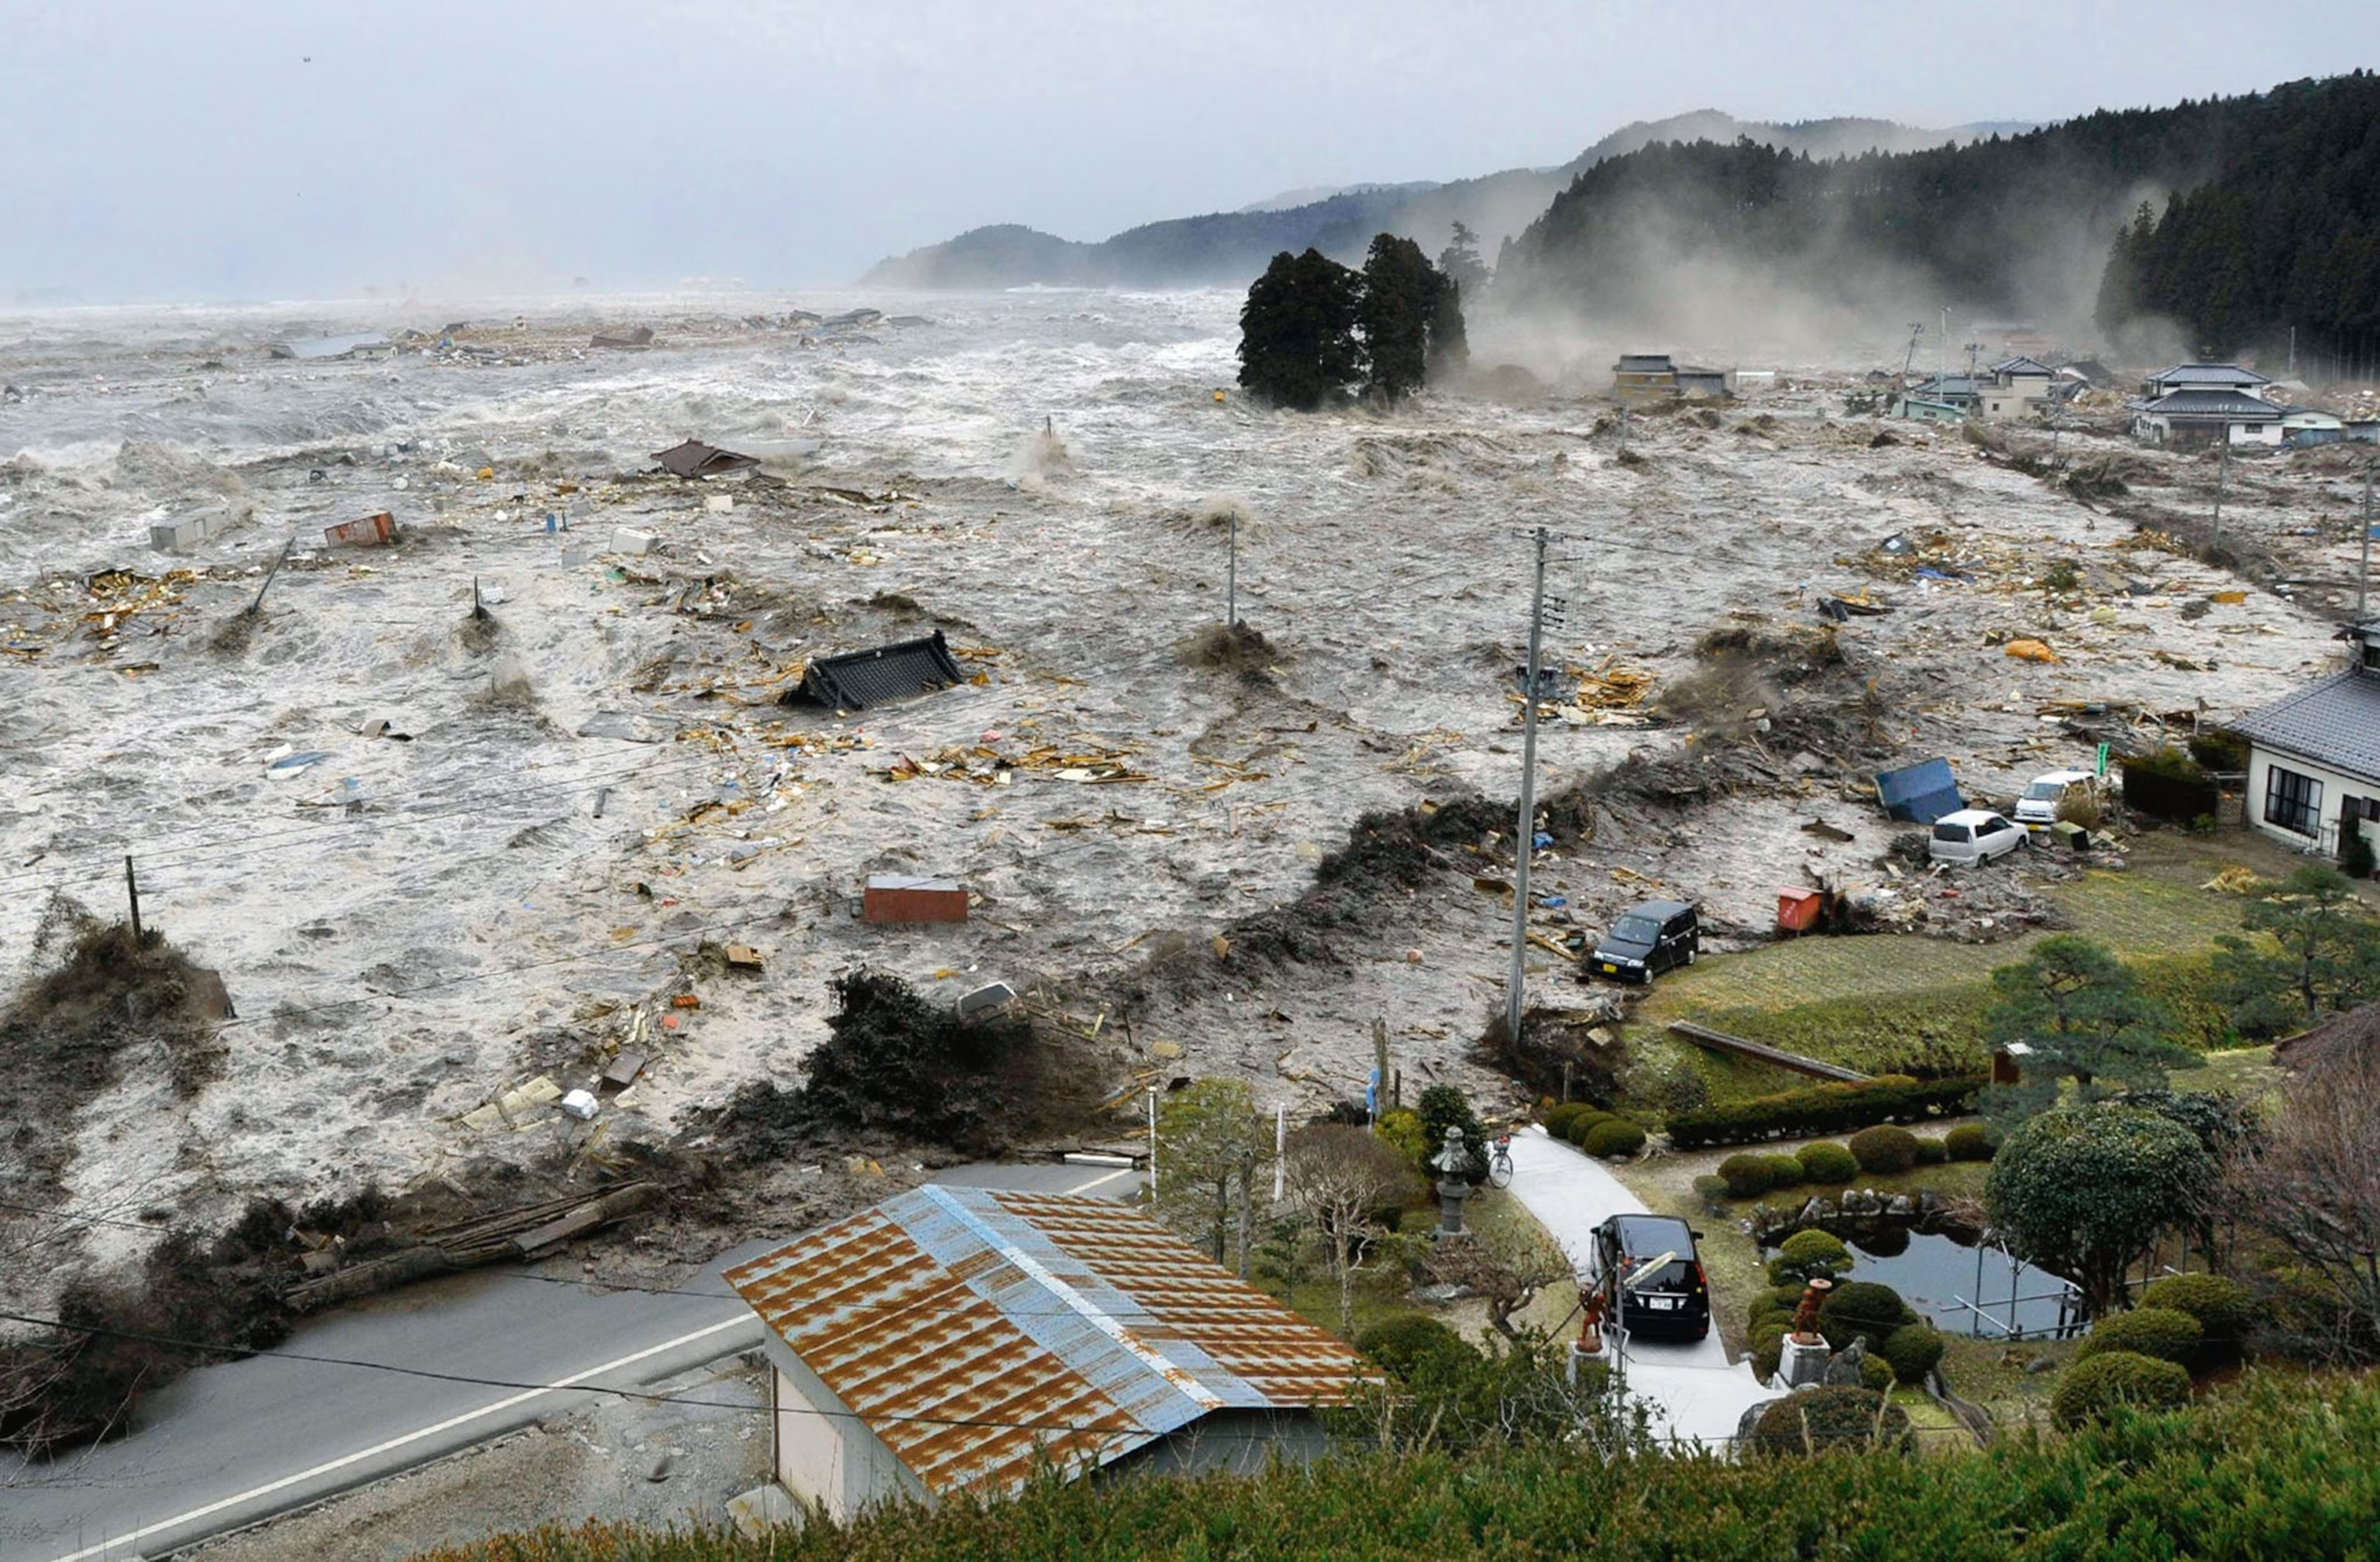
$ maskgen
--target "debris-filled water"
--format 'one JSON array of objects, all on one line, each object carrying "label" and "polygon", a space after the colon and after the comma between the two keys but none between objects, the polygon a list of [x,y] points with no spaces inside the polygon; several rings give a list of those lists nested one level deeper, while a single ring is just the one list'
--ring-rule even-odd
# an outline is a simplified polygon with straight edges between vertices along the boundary
[{"label": "debris-filled water", "polygon": [[[1866,780],[1880,765],[1948,756],[1970,797],[2006,800],[2030,775],[2277,697],[2333,655],[2324,614],[2225,573],[1948,431],[1841,417],[1857,355],[1695,416],[1610,421],[1601,358],[1581,360],[1565,392],[1303,416],[1250,407],[1233,387],[1236,295],[1024,295],[803,301],[814,311],[915,309],[825,324],[777,299],[65,312],[0,321],[0,978],[21,986],[51,895],[117,915],[131,856],[144,917],[227,988],[221,1074],[193,1092],[134,1068],[51,1129],[67,1148],[0,1174],[50,1209],[104,1218],[53,1240],[60,1266],[125,1258],[174,1216],[221,1220],[253,1191],[299,1199],[448,1176],[482,1158],[597,1156],[677,1130],[753,1082],[794,1083],[826,1031],[832,978],[866,965],[945,1002],[1000,981],[1081,1043],[1101,1095],[1194,1074],[1238,1074],[1301,1110],[1362,1092],[1378,1015],[1409,1091],[1443,1080],[1498,1093],[1469,1049],[1500,999],[1510,921],[1511,826],[1427,845],[1438,876],[1314,877],[1363,812],[1515,796],[1531,527],[1553,530],[1541,798],[1571,798],[1536,869],[1532,981],[1549,1002],[1575,1000],[1562,943],[1657,892],[1704,903],[1708,953],[1766,933],[1780,885],[1867,885],[1899,927],[1990,939],[2037,912],[2022,889],[1958,897],[1876,865],[1892,836]],[[2225,524],[2335,586],[2353,559],[2345,472],[2290,459],[2235,463]],[[850,712],[781,702],[813,660],[939,633],[960,681]],[[2129,501],[2198,514],[2213,465],[2068,430],[2063,450],[2121,463]],[[946,879],[965,891],[965,921],[885,923],[856,914],[869,877]],[[699,482],[657,473],[651,456],[692,437],[759,463]],[[344,357],[274,357],[271,344],[378,333]],[[1578,784],[1635,758],[1591,797]]]}]

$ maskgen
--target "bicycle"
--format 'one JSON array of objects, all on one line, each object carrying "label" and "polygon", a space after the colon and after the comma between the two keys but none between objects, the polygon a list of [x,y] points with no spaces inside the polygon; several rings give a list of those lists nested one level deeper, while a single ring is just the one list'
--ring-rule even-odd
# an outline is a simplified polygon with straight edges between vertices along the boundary
[{"label": "bicycle", "polygon": [[1514,1165],[1510,1153],[1511,1135],[1507,1133],[1496,1136],[1493,1141],[1488,1173],[1488,1182],[1499,1190],[1509,1187],[1514,1175]]}]

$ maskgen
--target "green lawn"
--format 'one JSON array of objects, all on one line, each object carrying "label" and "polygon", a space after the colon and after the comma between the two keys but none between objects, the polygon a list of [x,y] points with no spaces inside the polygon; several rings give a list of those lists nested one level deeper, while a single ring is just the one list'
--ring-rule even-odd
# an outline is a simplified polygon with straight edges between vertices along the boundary
[{"label": "green lawn", "polygon": [[[1720,1058],[1667,1036],[1670,1020],[1689,1019],[1779,1047],[1873,1072],[1979,1068],[1985,1059],[1982,1021],[1993,969],[2022,960],[2043,934],[2034,933],[1986,946],[1912,935],[1798,939],[1706,961],[1662,978],[1631,1020],[1630,1040],[1658,1069],[1691,1067],[1721,1100],[1790,1087],[1800,1080],[1767,1067]],[[2199,887],[2223,863],[2239,858],[2233,844],[2168,835],[2143,843],[2128,872],[2094,871],[2047,891],[2078,933],[2107,942],[2177,1017],[2177,1039],[2204,1047],[2225,1040],[2225,1012],[2207,996],[2216,936],[2240,929],[2242,898]]]}]

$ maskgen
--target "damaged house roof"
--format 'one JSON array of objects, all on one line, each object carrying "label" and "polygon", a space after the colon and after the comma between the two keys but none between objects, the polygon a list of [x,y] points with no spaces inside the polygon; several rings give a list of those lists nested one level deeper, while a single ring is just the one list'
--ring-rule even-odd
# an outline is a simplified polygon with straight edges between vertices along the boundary
[{"label": "damaged house roof", "polygon": [[783,703],[802,700],[832,709],[858,710],[945,688],[964,681],[964,676],[949,650],[943,634],[938,628],[930,636],[864,651],[812,659],[799,685],[781,698]]},{"label": "damaged house roof", "polygon": [[653,454],[652,458],[665,470],[682,479],[690,480],[714,477],[759,467],[759,458],[722,449],[690,438],[677,445]]},{"label": "damaged house roof", "polygon": [[1048,1466],[1070,1475],[1108,1463],[1218,1410],[1298,1410],[1342,1403],[1366,1371],[1355,1351],[1208,1259],[1149,1217],[1108,1200],[927,1185],[725,1271],[725,1278],[794,1354],[932,1493],[1011,1491]]}]

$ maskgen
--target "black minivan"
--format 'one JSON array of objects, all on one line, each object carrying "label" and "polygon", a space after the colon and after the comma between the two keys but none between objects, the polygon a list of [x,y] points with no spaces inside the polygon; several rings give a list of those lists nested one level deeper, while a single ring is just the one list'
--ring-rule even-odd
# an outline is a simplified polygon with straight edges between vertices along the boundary
[{"label": "black minivan", "polygon": [[[1707,1279],[1699,1262],[1695,1233],[1681,1219],[1646,1214],[1621,1214],[1609,1217],[1594,1231],[1594,1284],[1605,1298],[1605,1316],[1621,1324],[1632,1336],[1694,1342],[1706,1338],[1711,1323]],[[1667,1260],[1649,1273],[1640,1273],[1665,1255]]]},{"label": "black minivan", "polygon": [[1657,900],[1640,903],[1624,911],[1589,956],[1588,970],[1622,982],[1649,982],[1656,974],[1694,962],[1698,949],[1699,923],[1696,908],[1690,903]]}]

